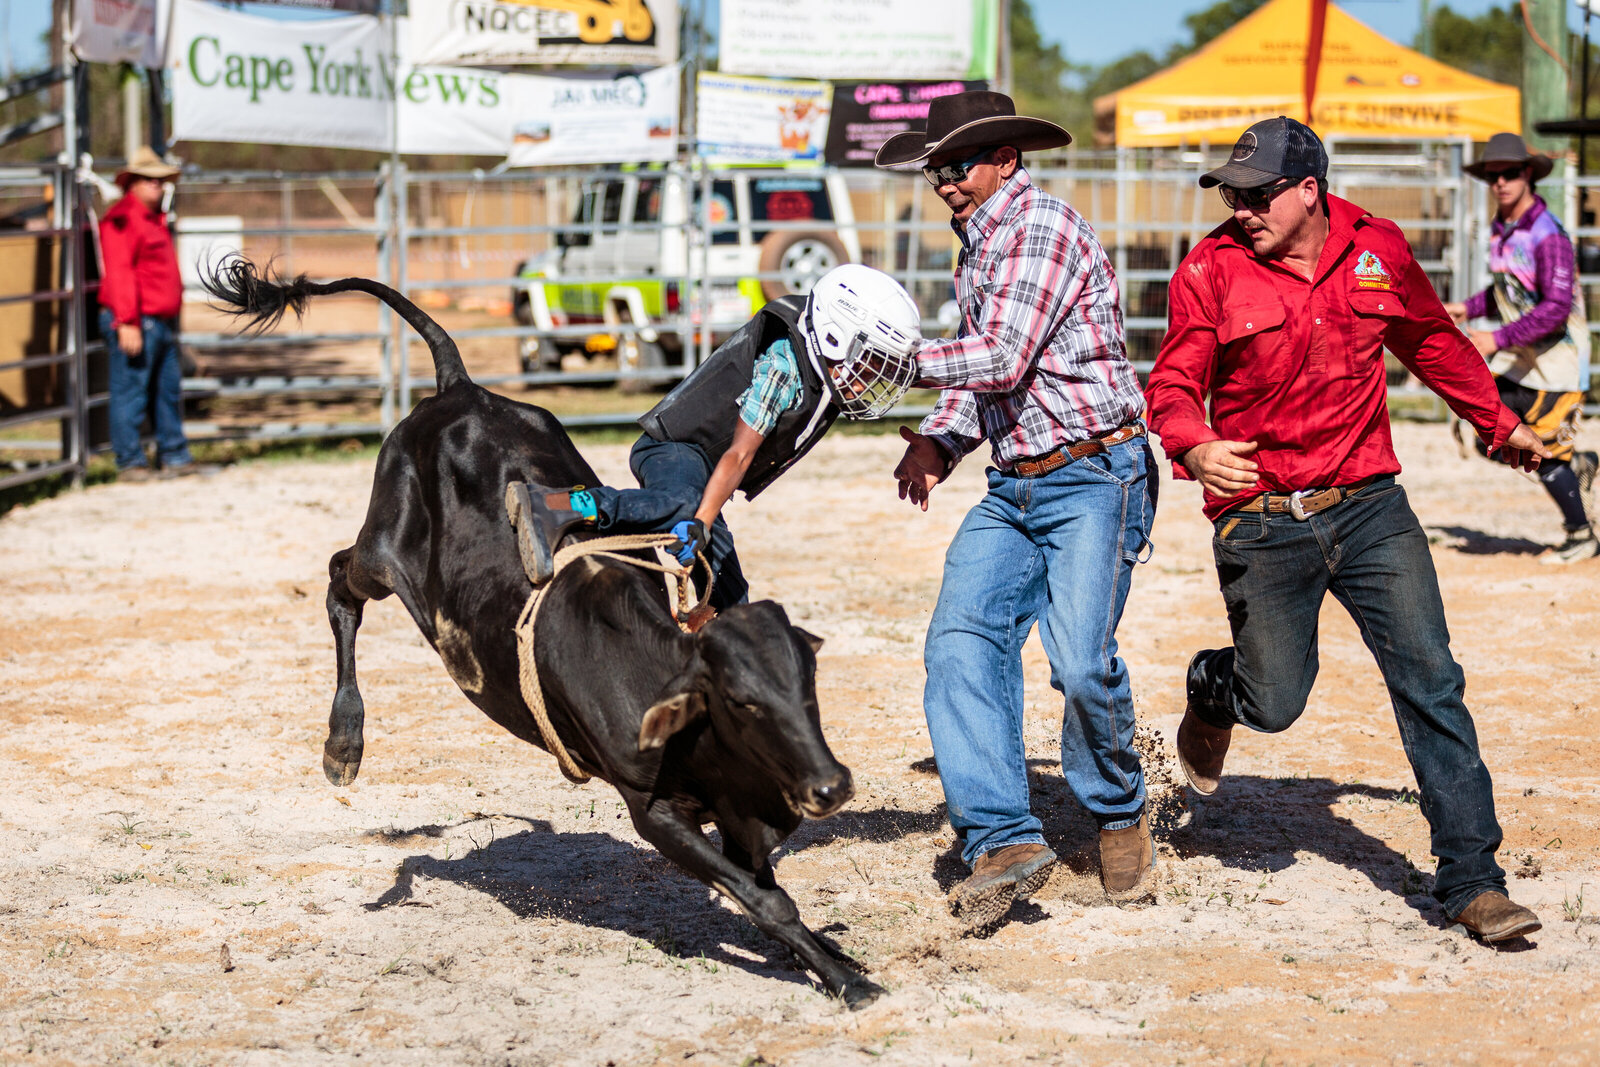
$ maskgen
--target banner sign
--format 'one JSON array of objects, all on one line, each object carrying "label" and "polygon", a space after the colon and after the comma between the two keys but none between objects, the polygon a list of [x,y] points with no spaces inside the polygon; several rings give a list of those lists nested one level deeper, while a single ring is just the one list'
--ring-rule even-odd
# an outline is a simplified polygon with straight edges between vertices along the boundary
[{"label": "banner sign", "polygon": [[388,150],[391,139],[391,107],[397,65],[387,51],[388,35],[380,19],[363,16],[288,21],[244,14],[197,0],[176,0],[171,46],[174,139],[302,145]]},{"label": "banner sign", "polygon": [[410,53],[418,63],[460,65],[574,64],[608,66],[664,66],[677,61],[678,19],[676,0],[410,0]]},{"label": "banner sign", "polygon": [[826,162],[839,166],[872,166],[878,148],[893,135],[924,127],[931,101],[938,97],[988,88],[986,80],[933,82],[840,82],[834,84],[832,115],[829,124],[825,155]]},{"label": "banner sign", "polygon": [[381,0],[253,0],[254,3],[272,5],[310,8],[356,14],[375,15],[379,13]]},{"label": "banner sign", "polygon": [[697,130],[699,154],[713,162],[732,163],[822,161],[827,136],[832,87],[822,82],[773,80],[700,73],[697,82]]},{"label": "banner sign", "polygon": [[837,79],[993,80],[997,75],[999,0],[770,0],[720,0],[719,70],[728,73]]},{"label": "banner sign", "polygon": [[512,166],[622,162],[670,161],[676,157],[679,73],[674,65],[648,71],[611,77],[519,78],[517,120],[513,129],[508,164]]},{"label": "banner sign", "polygon": [[160,67],[169,5],[155,0],[72,0],[70,44],[79,59],[90,62],[128,63],[149,68]]}]

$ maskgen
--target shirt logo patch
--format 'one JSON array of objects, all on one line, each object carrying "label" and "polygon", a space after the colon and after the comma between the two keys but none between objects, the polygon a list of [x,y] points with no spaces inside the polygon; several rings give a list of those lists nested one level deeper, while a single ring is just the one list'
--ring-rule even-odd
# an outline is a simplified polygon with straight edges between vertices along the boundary
[{"label": "shirt logo patch", "polygon": [[1394,282],[1377,256],[1369,250],[1361,253],[1354,267],[1354,275],[1359,288],[1394,291]]}]

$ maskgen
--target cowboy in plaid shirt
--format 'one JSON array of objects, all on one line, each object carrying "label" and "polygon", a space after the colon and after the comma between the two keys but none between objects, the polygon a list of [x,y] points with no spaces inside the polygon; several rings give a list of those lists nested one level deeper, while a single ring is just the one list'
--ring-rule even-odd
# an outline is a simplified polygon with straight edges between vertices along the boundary
[{"label": "cowboy in plaid shirt", "polygon": [[926,640],[925,712],[951,821],[974,873],[951,893],[951,909],[974,931],[987,932],[1002,922],[1011,903],[1043,888],[1055,859],[1029,806],[1020,652],[1035,620],[1052,667],[1052,684],[1063,693],[1062,773],[1077,799],[1099,822],[1103,885],[1112,900],[1139,899],[1153,888],[1153,857],[1128,675],[1113,638],[1138,558],[1148,551],[1156,494],[1137,378],[1125,355],[1117,282],[1103,249],[1084,220],[1068,205],[1031,184],[1020,153],[1065,145],[1071,136],[1053,123],[1016,116],[1010,99],[998,93],[973,92],[935,99],[926,131],[897,135],[878,152],[880,167],[924,163],[923,172],[953,212],[952,226],[963,244],[956,284],[964,322],[955,340],[926,342],[917,351],[919,383],[944,387],[940,403],[918,432],[901,429],[909,447],[895,472],[902,496],[926,510],[931,490],[986,437],[994,455],[986,495],[967,515],[947,552],[942,586]]}]

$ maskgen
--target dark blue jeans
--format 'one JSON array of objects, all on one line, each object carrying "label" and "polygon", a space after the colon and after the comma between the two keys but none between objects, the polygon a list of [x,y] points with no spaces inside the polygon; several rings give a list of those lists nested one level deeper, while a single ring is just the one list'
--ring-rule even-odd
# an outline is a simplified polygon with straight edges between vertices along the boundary
[{"label": "dark blue jeans", "polygon": [[119,470],[148,465],[140,439],[141,424],[149,410],[161,465],[166,468],[181,467],[192,462],[182,424],[181,367],[175,334],[169,321],[144,316],[141,321],[142,352],[126,355],[120,346],[110,310],[102,309],[100,319],[109,354],[109,428],[114,456]]},{"label": "dark blue jeans", "polygon": [[[676,523],[694,518],[714,467],[705,451],[697,445],[677,442],[659,442],[645,433],[634,445],[630,454],[630,468],[641,488],[621,490],[602,486],[591,490],[596,504],[598,530],[616,533],[646,533],[669,532]],[[730,530],[720,515],[710,531],[711,541],[707,555],[714,577],[711,604],[717,610],[748,600],[748,586],[740,567]]]},{"label": "dark blue jeans", "polygon": [[1197,715],[1216,726],[1242,724],[1269,734],[1285,730],[1301,716],[1318,670],[1318,617],[1325,595],[1331,592],[1353,617],[1386,682],[1404,748],[1419,786],[1421,810],[1429,823],[1438,864],[1433,893],[1452,917],[1484,890],[1505,890],[1505,875],[1493,857],[1503,838],[1495,814],[1489,773],[1480,757],[1473,722],[1463,700],[1464,674],[1453,658],[1438,584],[1426,537],[1400,485],[1389,475],[1303,523],[1286,514],[1225,513],[1215,521],[1214,554],[1234,639],[1234,648],[1199,653],[1190,669],[1190,696]]}]

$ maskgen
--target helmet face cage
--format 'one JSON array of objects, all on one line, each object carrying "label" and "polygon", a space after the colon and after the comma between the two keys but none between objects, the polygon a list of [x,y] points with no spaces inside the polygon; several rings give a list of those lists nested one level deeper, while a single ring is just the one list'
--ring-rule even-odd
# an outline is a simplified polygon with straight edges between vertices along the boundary
[{"label": "helmet face cage", "polygon": [[915,379],[916,363],[910,354],[892,352],[873,344],[865,333],[857,333],[851,341],[848,354],[843,362],[828,365],[835,401],[845,416],[854,420],[867,420],[881,418],[903,397]]}]

